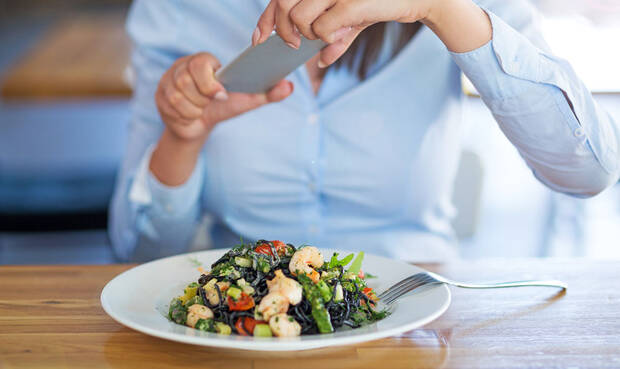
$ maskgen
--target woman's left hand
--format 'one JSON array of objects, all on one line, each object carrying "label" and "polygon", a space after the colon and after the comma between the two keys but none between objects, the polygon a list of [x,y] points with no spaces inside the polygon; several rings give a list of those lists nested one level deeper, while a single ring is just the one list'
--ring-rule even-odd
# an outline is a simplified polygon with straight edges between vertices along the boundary
[{"label": "woman's left hand", "polygon": [[348,48],[362,30],[371,25],[383,21],[414,22],[424,18],[429,14],[430,8],[437,0],[293,0],[271,0],[258,22],[257,28],[253,36],[253,44],[261,43],[267,39],[275,27],[276,31],[287,44],[294,48],[298,48],[301,42],[299,33],[308,39],[313,40],[319,38],[330,45],[321,52],[320,66],[324,67],[336,61]]},{"label": "woman's left hand", "polygon": [[[253,45],[264,42],[275,28],[280,37],[291,47],[298,48],[301,42],[300,34],[311,40],[319,38],[329,44],[321,53],[319,67],[325,67],[336,61],[348,48],[359,34],[370,25],[380,22],[395,21],[405,23],[421,21],[432,29],[450,49],[468,49],[472,45],[480,46],[481,40],[488,41],[491,31],[490,23],[485,13],[470,0],[271,0],[261,16],[252,38]],[[462,32],[465,26],[470,32]]]}]

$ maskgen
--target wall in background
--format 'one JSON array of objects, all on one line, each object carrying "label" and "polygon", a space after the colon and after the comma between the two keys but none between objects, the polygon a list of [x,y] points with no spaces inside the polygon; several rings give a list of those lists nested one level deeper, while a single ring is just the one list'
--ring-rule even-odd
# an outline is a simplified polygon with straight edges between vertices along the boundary
[{"label": "wall in background", "polygon": [[107,9],[120,7],[125,8],[131,4],[131,0],[0,0],[0,20],[4,17],[11,17],[29,15],[38,15],[66,13],[68,11],[75,11],[95,9]]}]

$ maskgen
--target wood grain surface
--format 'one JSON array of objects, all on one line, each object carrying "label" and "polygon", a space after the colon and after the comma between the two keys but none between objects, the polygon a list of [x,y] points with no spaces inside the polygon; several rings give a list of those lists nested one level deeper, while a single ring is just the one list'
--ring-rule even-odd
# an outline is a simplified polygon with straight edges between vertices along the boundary
[{"label": "wood grain surface", "polygon": [[130,43],[124,28],[124,14],[105,13],[90,15],[72,15],[60,20],[48,30],[42,38],[22,57],[7,72],[2,88],[2,95],[4,99],[76,98],[117,96],[126,97],[131,94],[131,90],[124,77],[124,72],[129,62]]},{"label": "wood grain surface", "polygon": [[620,262],[572,260],[522,260],[487,260],[422,266],[455,279],[486,281],[537,278],[558,278],[570,283],[568,292],[558,294],[552,289],[536,288],[475,291],[454,289],[452,304],[443,316],[426,326],[402,335],[357,345],[289,353],[260,353],[215,349],[171,342],[142,334],[119,325],[105,314],[100,305],[99,297],[104,284],[131,265],[91,266],[0,266],[0,368],[254,368],[285,369],[364,368],[380,369],[411,368],[620,368],[620,296],[619,287]]}]

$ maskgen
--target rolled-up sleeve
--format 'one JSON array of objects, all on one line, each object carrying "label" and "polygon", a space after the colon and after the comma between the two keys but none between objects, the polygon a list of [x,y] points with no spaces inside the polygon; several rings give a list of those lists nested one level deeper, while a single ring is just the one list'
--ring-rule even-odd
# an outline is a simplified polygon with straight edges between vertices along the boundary
[{"label": "rolled-up sleeve", "polygon": [[113,248],[118,259],[125,261],[143,261],[186,251],[193,237],[201,213],[200,196],[204,174],[204,163],[201,156],[189,180],[181,186],[172,188],[161,184],[148,170],[152,150],[161,135],[163,124],[157,112],[154,97],[159,80],[164,73],[182,53],[174,48],[182,15],[176,9],[176,2],[153,2],[144,0],[134,2],[128,21],[128,31],[134,43],[132,62],[134,74],[134,92],[132,100],[127,150],[117,178],[117,184],[110,208],[109,232]]},{"label": "rolled-up sleeve", "polygon": [[453,59],[474,85],[493,114],[503,132],[515,146],[539,180],[554,190],[580,197],[587,197],[598,193],[618,180],[619,164],[618,149],[620,141],[619,123],[597,105],[590,92],[577,76],[568,62],[551,54],[542,39],[533,14],[527,9],[516,16],[518,31],[494,13],[485,9],[490,18],[493,29],[493,36],[491,41],[478,49],[465,53],[452,53]]}]

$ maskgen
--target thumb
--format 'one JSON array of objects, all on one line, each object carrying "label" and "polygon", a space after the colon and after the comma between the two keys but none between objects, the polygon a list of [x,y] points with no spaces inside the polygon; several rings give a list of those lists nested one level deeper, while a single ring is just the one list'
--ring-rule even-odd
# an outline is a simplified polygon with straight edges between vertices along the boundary
[{"label": "thumb", "polygon": [[283,80],[277,84],[270,90],[265,94],[266,101],[270,103],[282,101],[293,93],[294,89],[294,85],[291,81]]},{"label": "thumb", "polygon": [[279,102],[292,94],[294,87],[292,83],[286,80],[282,80],[266,93],[256,94],[235,93],[231,91],[227,100],[223,101],[218,101],[214,100],[205,111],[205,117],[207,122],[219,122],[242,114],[260,107],[268,103]]},{"label": "thumb", "polygon": [[320,53],[319,66],[323,68],[329,66],[341,57],[348,49],[357,37],[366,27],[352,27],[345,32],[344,32],[340,39],[333,43],[325,47]]}]

